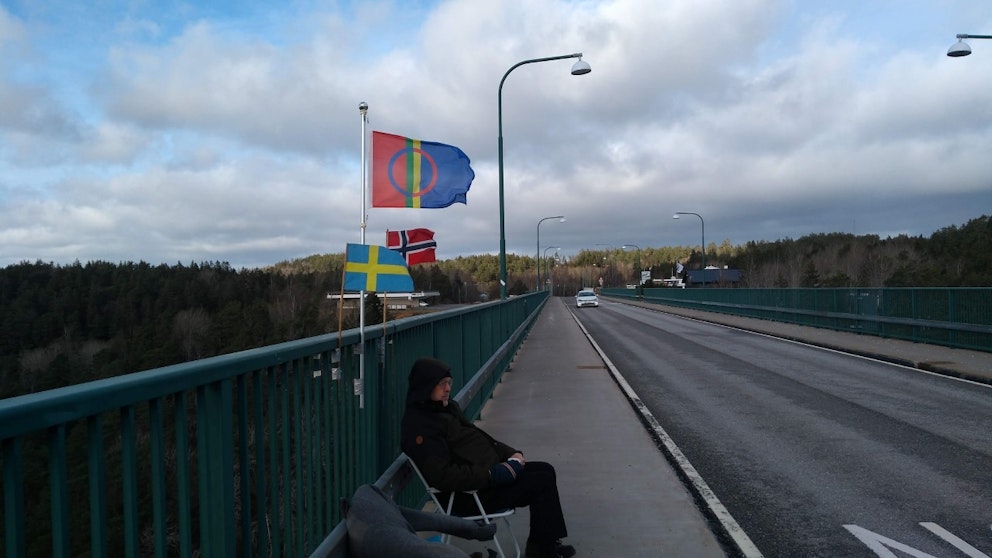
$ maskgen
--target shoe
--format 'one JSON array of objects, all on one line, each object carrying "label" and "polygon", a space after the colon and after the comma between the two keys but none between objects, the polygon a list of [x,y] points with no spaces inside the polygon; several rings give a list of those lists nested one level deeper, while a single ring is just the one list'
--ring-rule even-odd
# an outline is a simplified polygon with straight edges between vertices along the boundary
[{"label": "shoe", "polygon": [[562,544],[561,540],[557,540],[555,543],[554,554],[552,555],[556,558],[570,558],[576,555],[576,550],[572,545]]},{"label": "shoe", "polygon": [[528,539],[525,550],[525,558],[569,558],[576,555],[576,551],[574,547],[570,545],[563,544],[560,539],[551,542],[550,544],[534,542]]}]

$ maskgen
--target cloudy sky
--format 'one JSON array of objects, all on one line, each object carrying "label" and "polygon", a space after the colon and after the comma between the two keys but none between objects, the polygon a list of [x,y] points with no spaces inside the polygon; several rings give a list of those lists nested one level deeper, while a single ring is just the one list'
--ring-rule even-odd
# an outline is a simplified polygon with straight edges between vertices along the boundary
[{"label": "cloudy sky", "polygon": [[499,252],[497,92],[504,72],[521,60],[582,52],[593,72],[572,77],[571,59],[522,65],[511,72],[502,88],[507,252],[534,255],[537,225],[543,217],[564,214],[567,222],[544,221],[540,246],[559,245],[567,255],[589,247],[698,245],[702,227],[695,217],[671,219],[676,210],[702,214],[707,242],[773,240],[824,232],[924,235],[992,212],[992,40],[971,40],[972,56],[952,59],[945,54],[957,33],[992,34],[992,13],[987,0],[565,0],[310,1],[0,0],[0,267],[19,262],[147,261],[156,265],[224,260],[236,268],[261,266],[318,253],[339,253],[362,236],[362,125],[358,103],[369,104],[368,129],[457,145],[470,156],[476,175],[466,203],[440,209],[367,209],[366,242],[384,244],[384,230],[425,227],[435,230],[439,258]]}]

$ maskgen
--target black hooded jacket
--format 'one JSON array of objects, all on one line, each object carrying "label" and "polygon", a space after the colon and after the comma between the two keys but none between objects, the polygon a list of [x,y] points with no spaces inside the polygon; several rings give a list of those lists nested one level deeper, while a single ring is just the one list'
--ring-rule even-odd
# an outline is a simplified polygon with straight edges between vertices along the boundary
[{"label": "black hooded jacket", "polygon": [[401,437],[401,448],[417,465],[430,485],[442,491],[487,490],[492,484],[489,468],[511,457],[517,450],[496,440],[467,420],[457,403],[452,400],[446,405],[431,400],[431,392],[443,378],[451,376],[449,366],[438,359],[422,358],[416,361],[410,372],[405,414],[402,420]]}]

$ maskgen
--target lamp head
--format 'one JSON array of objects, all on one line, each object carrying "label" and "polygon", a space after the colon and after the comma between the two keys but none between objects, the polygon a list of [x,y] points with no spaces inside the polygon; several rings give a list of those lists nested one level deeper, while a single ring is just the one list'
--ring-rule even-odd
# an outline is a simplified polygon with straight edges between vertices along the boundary
[{"label": "lamp head", "polygon": [[680,218],[678,213],[674,213],[676,214],[673,214],[673,219],[678,219]]},{"label": "lamp head", "polygon": [[368,106],[367,102],[363,102],[365,101],[359,103],[359,110],[362,111],[367,111],[368,107]]},{"label": "lamp head", "polygon": [[951,57],[960,57],[970,55],[972,51],[969,45],[962,40],[959,39],[956,43],[949,48],[946,54]]},{"label": "lamp head", "polygon": [[591,72],[591,66],[586,62],[579,58],[573,65],[571,69],[571,75],[582,75],[587,74]]},{"label": "lamp head", "polygon": [[562,216],[561,218],[560,216],[559,222],[566,222],[566,217]]}]

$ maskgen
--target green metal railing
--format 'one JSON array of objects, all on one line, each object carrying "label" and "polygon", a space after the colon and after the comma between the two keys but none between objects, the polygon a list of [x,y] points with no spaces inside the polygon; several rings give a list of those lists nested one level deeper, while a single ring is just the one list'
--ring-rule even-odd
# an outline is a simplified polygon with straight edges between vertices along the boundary
[{"label": "green metal railing", "polygon": [[[648,288],[643,291],[643,301],[681,307],[879,336],[981,351],[992,351],[992,288],[881,288],[771,289],[710,288],[702,289]],[[625,298],[637,298],[635,291],[627,289],[604,289],[603,295]]]},{"label": "green metal railing", "polygon": [[[312,552],[341,519],[338,505],[361,484],[374,482],[399,454],[399,426],[404,406],[408,370],[417,357],[431,355],[449,362],[469,417],[477,417],[546,300],[544,292],[366,327],[364,342],[358,329],[255,349],[4,400],[0,400],[0,469],[3,474],[0,547],[9,558],[29,556],[304,556]],[[360,355],[365,352],[364,378],[360,378]],[[356,394],[362,388],[364,405]]]}]

